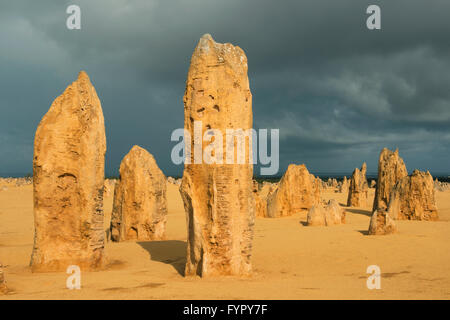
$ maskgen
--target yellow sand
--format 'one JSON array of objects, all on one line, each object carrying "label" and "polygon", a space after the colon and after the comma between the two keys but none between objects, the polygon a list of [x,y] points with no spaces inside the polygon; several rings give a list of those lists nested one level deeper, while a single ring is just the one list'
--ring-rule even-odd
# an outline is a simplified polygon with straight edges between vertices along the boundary
[{"label": "yellow sand", "polygon": [[[347,208],[347,224],[333,227],[305,227],[306,214],[299,214],[285,218],[256,220],[253,260],[254,274],[249,278],[224,278],[216,279],[186,278],[182,276],[184,265],[186,242],[186,226],[183,205],[176,186],[168,183],[169,211],[167,230],[168,241],[135,243],[106,243],[106,251],[111,264],[106,271],[82,273],[82,290],[67,290],[66,285],[67,273],[31,273],[28,266],[32,249],[33,233],[32,186],[15,187],[10,185],[7,190],[0,191],[0,260],[5,266],[5,275],[11,292],[0,299],[450,299],[450,191],[436,193],[441,222],[398,221],[399,234],[385,236],[368,236],[366,232],[369,224],[370,208]],[[366,268],[374,264],[382,268],[381,290],[368,290]],[[112,206],[112,194],[105,198],[105,230],[108,226]],[[343,205],[347,195],[329,191],[323,194],[324,199],[336,198]],[[374,189],[370,189],[370,196],[373,200]]]}]

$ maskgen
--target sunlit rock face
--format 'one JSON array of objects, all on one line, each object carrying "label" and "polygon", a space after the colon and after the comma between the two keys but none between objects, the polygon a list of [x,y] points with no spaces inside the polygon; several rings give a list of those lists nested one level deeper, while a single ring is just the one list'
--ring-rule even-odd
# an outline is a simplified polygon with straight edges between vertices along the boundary
[{"label": "sunlit rock face", "polygon": [[[231,275],[245,275],[251,273],[251,259],[254,219],[254,200],[252,188],[253,165],[247,155],[242,163],[238,163],[236,143],[230,148],[226,148],[225,135],[227,129],[238,129],[247,130],[252,128],[252,100],[247,73],[247,59],[242,49],[234,45],[216,43],[210,35],[204,35],[200,40],[192,56],[186,84],[186,89],[184,97],[185,129],[194,137],[194,131],[199,129],[201,138],[209,130],[219,130],[224,134],[223,145],[218,145],[219,152],[209,152],[210,156],[214,161],[195,163],[194,156],[198,154],[199,139],[195,138],[190,141],[192,151],[190,164],[186,163],[180,189],[187,216],[188,234],[187,261],[185,271],[186,275],[212,276]],[[244,149],[246,155],[252,154],[252,145],[246,138]],[[201,153],[207,152],[211,145],[204,142],[200,148]],[[232,165],[225,162],[228,156],[234,160]],[[223,163],[215,161],[222,154]],[[195,124],[201,122],[201,126],[197,128]],[[215,143],[220,142],[214,138]]]},{"label": "sunlit rock face", "polygon": [[403,160],[399,155],[398,150],[393,152],[385,148],[381,152],[379,157],[378,170],[378,181],[376,184],[376,188],[374,201],[373,206],[373,211],[379,208],[383,209],[387,209],[390,199],[390,194],[392,189],[397,182],[404,177],[406,177],[408,174],[406,167]]},{"label": "sunlit rock face", "polygon": [[57,98],[41,121],[35,134],[33,170],[35,234],[31,265],[33,271],[65,271],[69,265],[77,265],[83,270],[94,270],[102,267],[104,260],[103,195],[104,181],[104,158],[106,147],[104,120],[100,100],[86,72],[80,72],[77,80],[67,87],[63,94]]},{"label": "sunlit rock face", "polygon": [[115,189],[113,209],[111,220],[111,239],[114,241],[137,240],[144,241],[165,239],[165,234],[167,218],[167,189],[166,178],[158,166],[153,156],[146,150],[138,146],[134,146],[121,162],[120,169],[120,180]]}]

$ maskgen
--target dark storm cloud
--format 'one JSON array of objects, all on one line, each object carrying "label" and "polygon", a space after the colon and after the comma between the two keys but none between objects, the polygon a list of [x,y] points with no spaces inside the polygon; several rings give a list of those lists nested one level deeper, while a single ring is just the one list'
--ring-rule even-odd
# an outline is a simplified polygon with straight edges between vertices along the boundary
[{"label": "dark storm cloud", "polygon": [[[12,1],[0,4],[0,40],[2,44],[0,55],[0,107],[2,114],[0,121],[0,173],[31,172],[33,134],[37,125],[55,97],[61,93],[82,68],[88,72],[99,94],[104,110],[108,143],[107,172],[114,175],[122,157],[136,143],[152,152],[163,170],[169,174],[181,174],[181,168],[170,164],[171,131],[183,125],[182,95],[191,53],[202,33],[211,33],[217,42],[230,42],[243,48],[248,56],[250,82],[253,95],[254,123],[255,128],[280,128],[280,149],[281,171],[291,162],[305,163],[315,172],[350,172],[364,161],[368,163],[370,173],[375,171],[379,151],[383,147],[399,147],[409,169],[417,168],[449,172],[450,128],[450,23],[447,18],[450,1],[385,1],[334,0],[284,1],[249,0],[245,1],[143,1]],[[82,11],[82,30],[70,31],[65,28],[66,9],[69,4],[79,4]],[[367,31],[365,10],[369,4],[379,4],[382,11],[382,30]]]}]

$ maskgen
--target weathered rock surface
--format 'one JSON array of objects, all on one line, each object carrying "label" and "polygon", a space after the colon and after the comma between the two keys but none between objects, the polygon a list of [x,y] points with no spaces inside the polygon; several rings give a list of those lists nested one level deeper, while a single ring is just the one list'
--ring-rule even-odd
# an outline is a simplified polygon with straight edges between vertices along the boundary
[{"label": "weathered rock surface", "polygon": [[6,281],[4,276],[3,267],[0,262],[0,295],[5,294],[8,292],[8,289],[6,285]]},{"label": "weathered rock surface", "polygon": [[341,224],[345,224],[345,213],[344,209],[340,206],[336,200],[331,199],[326,206],[320,203],[315,205],[308,211],[307,220],[307,226],[329,226]]},{"label": "weathered rock surface", "polygon": [[80,72],[77,80],[68,87],[53,103],[48,112],[41,121],[36,132],[34,147],[33,173],[35,234],[31,265],[33,271],[65,271],[69,265],[78,265],[83,271],[101,268],[104,261],[103,200],[104,174],[104,158],[106,147],[104,120],[99,98],[86,73]]},{"label": "weathered rock surface", "polygon": [[382,235],[391,234],[397,232],[397,227],[394,220],[390,215],[385,209],[378,209],[374,211],[371,217],[368,233],[370,235]]},{"label": "weathered rock surface", "polygon": [[[226,164],[208,163],[194,164],[195,144],[199,145],[199,140],[192,142],[191,164],[186,162],[180,191],[187,215],[188,234],[187,261],[185,271],[186,275],[214,276],[227,275],[245,275],[251,273],[251,257],[254,221],[255,217],[252,187],[253,165],[246,156],[245,164]],[[225,135],[226,129],[238,129],[247,130],[252,128],[252,100],[247,73],[247,59],[243,50],[230,44],[220,44],[215,42],[210,35],[204,35],[200,40],[192,56],[184,97],[185,113],[185,128],[194,138],[194,121],[202,121],[201,136],[209,129],[218,129]],[[225,142],[222,150],[226,159],[226,152],[237,151],[237,147],[227,150]],[[245,143],[246,155],[252,152],[252,143]],[[206,146],[202,144],[202,152]]]},{"label": "weathered rock surface", "polygon": [[268,183],[264,183],[261,188],[257,190],[254,187],[255,205],[255,216],[258,217],[267,217],[267,200],[270,194],[276,190],[277,186],[276,184]]},{"label": "weathered rock surface", "polygon": [[344,193],[348,192],[349,188],[349,185],[348,180],[346,176],[344,176],[343,180],[339,185],[339,191],[340,193]]},{"label": "weathered rock surface", "polygon": [[398,181],[404,177],[408,175],[406,167],[401,157],[399,157],[398,149],[394,152],[384,148],[380,154],[378,166],[378,182],[377,180],[375,195],[373,207],[373,211],[379,208],[383,209],[387,209],[389,203],[391,190]]},{"label": "weathered rock surface", "polygon": [[138,146],[134,146],[121,162],[120,169],[120,179],[115,189],[113,210],[111,220],[111,240],[116,241],[137,240],[144,241],[165,239],[165,232],[167,217],[167,213],[166,178],[158,166],[153,156],[146,150]]},{"label": "weathered rock surface", "polygon": [[298,165],[290,164],[279,183],[278,188],[267,198],[267,216],[273,218],[278,217],[289,216],[295,213],[308,210],[314,205],[320,202],[320,181],[310,174],[305,165]]},{"label": "weathered rock surface", "polygon": [[345,224],[345,215],[346,217],[345,211],[339,204],[335,199],[330,199],[325,209],[325,210],[329,212],[330,214],[331,220],[328,222],[327,220],[327,225],[332,225]]},{"label": "weathered rock surface", "polygon": [[308,212],[307,219],[307,225],[310,226],[325,226],[326,224],[325,210],[322,204],[317,204],[310,208]]},{"label": "weathered rock surface", "polygon": [[114,193],[114,192],[117,181],[116,179],[105,179],[104,186],[104,197],[108,197],[115,194]]},{"label": "weathered rock surface", "polygon": [[407,176],[398,181],[392,190],[388,211],[394,219],[403,220],[427,220],[434,221],[439,219],[435,198],[435,193],[433,179],[429,172],[422,172],[418,170],[415,170],[411,176]]},{"label": "weathered rock surface", "polygon": [[368,196],[368,183],[366,177],[366,172],[367,170],[366,163],[364,163],[361,168],[361,170],[357,168],[354,171],[351,178],[350,183],[349,191],[348,195],[347,206],[362,207],[366,207],[368,203],[367,204]]}]

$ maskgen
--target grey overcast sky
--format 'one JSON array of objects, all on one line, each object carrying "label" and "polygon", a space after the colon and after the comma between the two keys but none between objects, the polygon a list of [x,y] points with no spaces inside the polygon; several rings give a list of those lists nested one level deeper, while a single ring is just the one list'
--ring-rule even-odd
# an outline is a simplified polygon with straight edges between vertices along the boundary
[{"label": "grey overcast sky", "polygon": [[[450,173],[450,1],[446,0],[338,0],[184,0],[82,0],[61,1],[47,0],[31,1],[15,0],[0,2],[0,151],[0,176],[31,173],[34,133],[39,122],[54,100],[76,78],[79,71],[86,70],[98,92],[104,112],[107,138],[106,170],[108,175],[116,175],[122,158],[135,143],[142,146],[154,155],[159,165],[167,175],[181,175],[182,167],[171,164],[170,152],[175,143],[170,141],[170,132],[183,126],[183,106],[182,99],[191,54],[202,34],[210,33],[217,42],[229,42],[241,47],[248,56],[250,85],[253,95],[254,128],[280,128],[280,175],[289,163],[305,163],[313,173],[334,172],[349,174],[366,160],[369,173],[377,170],[378,155],[382,147],[398,148],[410,172],[415,168],[428,169],[433,173]],[[366,27],[366,9],[371,3],[381,6],[381,30],[370,31]],[[74,3],[81,7],[81,30],[67,30],[66,25],[66,7]]]}]

